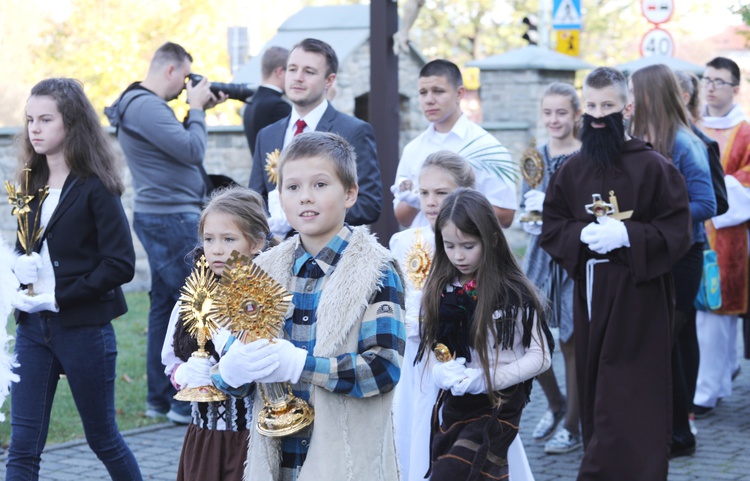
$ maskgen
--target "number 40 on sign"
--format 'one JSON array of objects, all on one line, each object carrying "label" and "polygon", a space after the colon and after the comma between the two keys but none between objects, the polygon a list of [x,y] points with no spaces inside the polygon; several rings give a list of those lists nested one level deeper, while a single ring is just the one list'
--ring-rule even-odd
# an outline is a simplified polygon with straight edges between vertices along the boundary
[{"label": "number 40 on sign", "polygon": [[658,28],[654,28],[645,34],[641,42],[641,53],[643,57],[658,55],[661,56],[673,56],[674,44],[671,35],[665,30]]}]

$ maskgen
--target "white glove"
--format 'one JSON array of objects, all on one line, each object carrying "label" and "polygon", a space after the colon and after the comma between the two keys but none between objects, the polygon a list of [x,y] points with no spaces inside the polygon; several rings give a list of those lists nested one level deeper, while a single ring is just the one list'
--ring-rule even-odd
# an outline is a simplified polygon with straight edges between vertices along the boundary
[{"label": "white glove", "polygon": [[42,261],[41,257],[38,253],[34,252],[30,255],[21,255],[16,258],[13,266],[13,270],[20,283],[25,285],[32,284],[38,281],[38,274],[42,267]]},{"label": "white glove", "polygon": [[455,385],[462,381],[466,377],[465,373],[466,369],[465,365],[466,359],[462,357],[445,362],[437,362],[433,365],[432,370],[433,379],[436,386],[444,390],[450,389]]},{"label": "white glove", "polygon": [[541,235],[542,231],[542,225],[536,222],[521,222],[521,226],[526,233],[537,236]]},{"label": "white glove", "polygon": [[29,296],[26,290],[16,292],[11,305],[15,308],[28,313],[34,313],[44,311],[60,312],[58,307],[53,293],[44,293],[33,296]]},{"label": "white glove", "polygon": [[195,357],[190,357],[187,362],[180,364],[176,369],[174,373],[174,381],[179,385],[181,389],[211,385],[210,369],[216,362],[213,357],[203,359]]},{"label": "white glove", "polygon": [[457,384],[452,387],[451,391],[454,396],[462,396],[467,393],[472,394],[480,394],[488,392],[482,369],[469,368],[465,368],[465,378]]},{"label": "white glove", "polygon": [[604,254],[621,247],[630,247],[629,239],[626,227],[622,221],[606,216],[597,218],[598,224],[590,224],[583,229],[581,233],[581,240],[589,245],[590,249],[599,254]]},{"label": "white glove", "polygon": [[399,191],[393,196],[400,202],[405,202],[410,206],[417,209],[421,209],[420,199],[418,195],[412,191]]},{"label": "white glove", "polygon": [[230,347],[227,353],[223,355],[219,363],[219,372],[223,380],[232,387],[239,387],[254,382],[258,379],[267,376],[279,366],[279,343],[271,344],[265,339],[260,339],[247,344],[243,344],[236,340]]},{"label": "white glove", "polygon": [[273,234],[281,240],[283,240],[288,232],[292,230],[291,226],[288,222],[281,206],[280,203],[279,193],[277,189],[274,189],[268,193],[268,207],[270,216],[268,220],[270,229]]},{"label": "white glove", "polygon": [[262,378],[257,379],[256,382],[262,383],[285,382],[297,383],[304,368],[308,352],[301,348],[294,346],[290,341],[283,339],[277,339],[272,342],[281,345],[278,352],[279,362],[278,367],[268,375]]},{"label": "white glove", "polygon": [[545,193],[538,190],[530,190],[524,194],[524,202],[526,211],[534,211],[543,212],[543,205],[545,197]]},{"label": "white glove", "polygon": [[727,192],[727,197],[729,208],[724,214],[713,217],[711,220],[715,228],[719,229],[738,225],[747,221],[750,217],[750,189],[745,187],[733,175],[725,175],[724,179]]},{"label": "white glove", "polygon": [[417,209],[421,209],[419,197],[413,190],[412,182],[405,177],[401,177],[394,186],[393,185],[390,189],[396,200],[400,202],[405,202],[412,207]]}]

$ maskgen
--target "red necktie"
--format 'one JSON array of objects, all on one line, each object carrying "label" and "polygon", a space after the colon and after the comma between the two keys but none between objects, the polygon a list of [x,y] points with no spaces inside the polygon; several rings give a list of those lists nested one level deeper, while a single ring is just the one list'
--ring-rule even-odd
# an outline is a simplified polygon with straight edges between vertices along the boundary
[{"label": "red necktie", "polygon": [[293,135],[294,136],[296,136],[302,133],[304,129],[307,125],[305,121],[301,119],[300,119],[296,121],[295,126],[296,124],[296,129]]}]

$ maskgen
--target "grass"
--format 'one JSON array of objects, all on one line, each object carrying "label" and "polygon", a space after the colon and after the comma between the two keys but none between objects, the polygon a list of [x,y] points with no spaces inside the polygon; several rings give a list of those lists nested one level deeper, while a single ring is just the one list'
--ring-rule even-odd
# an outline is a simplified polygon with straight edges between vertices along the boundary
[{"label": "grass", "polygon": [[[115,320],[113,324],[116,332],[118,351],[115,394],[115,404],[117,411],[117,421],[121,431],[160,423],[166,421],[148,418],[144,416],[146,393],[146,369],[145,365],[147,325],[149,302],[147,292],[126,293],[129,311],[126,315]],[[58,386],[53,405],[47,445],[56,444],[84,437],[82,425],[67,382],[62,378]],[[6,448],[10,439],[10,418],[7,414],[10,410],[10,399],[7,399],[1,410],[6,413],[6,422],[0,424],[0,443]],[[15,321],[7,323],[9,332],[15,335]]]}]

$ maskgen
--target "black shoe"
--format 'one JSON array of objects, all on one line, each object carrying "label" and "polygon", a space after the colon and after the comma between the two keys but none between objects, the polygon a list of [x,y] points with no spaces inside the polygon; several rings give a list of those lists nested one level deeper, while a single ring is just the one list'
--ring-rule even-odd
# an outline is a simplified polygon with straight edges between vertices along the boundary
[{"label": "black shoe", "polygon": [[691,443],[684,444],[673,440],[670,450],[670,459],[678,457],[691,456],[695,453],[696,448],[696,444],[694,439]]},{"label": "black shoe", "polygon": [[712,407],[707,407],[698,405],[694,405],[693,411],[695,419],[701,419],[706,417],[712,414],[714,408]]}]

